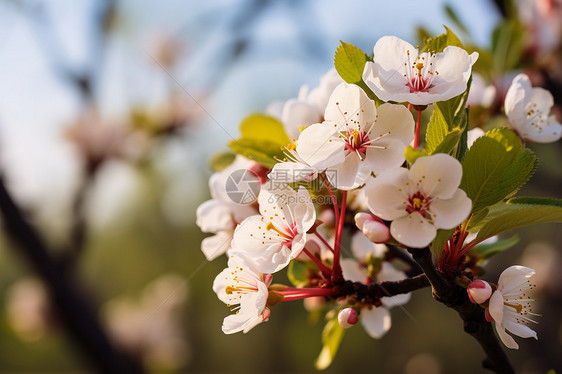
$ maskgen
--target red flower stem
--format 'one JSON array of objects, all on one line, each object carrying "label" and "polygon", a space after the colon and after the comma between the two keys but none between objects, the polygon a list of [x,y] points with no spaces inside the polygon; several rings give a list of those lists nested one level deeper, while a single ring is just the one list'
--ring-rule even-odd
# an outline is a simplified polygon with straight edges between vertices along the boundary
[{"label": "red flower stem", "polygon": [[325,297],[333,295],[333,288],[288,288],[283,291],[273,291],[280,295],[284,296],[283,301],[287,301],[298,300],[310,297],[324,296]]},{"label": "red flower stem", "polygon": [[315,264],[323,274],[325,277],[329,277],[331,274],[331,270],[322,263],[320,259],[319,259],[311,253],[305,248],[304,247],[303,251]]},{"label": "red flower stem", "polygon": [[412,104],[409,103],[408,106],[408,111],[411,111],[412,107]]},{"label": "red flower stem", "polygon": [[324,175],[323,180],[323,181],[330,195],[333,206],[335,216],[335,220],[336,224],[336,226],[339,220],[339,211],[338,207],[337,200],[334,193],[331,188],[330,184],[326,177]]},{"label": "red flower stem", "polygon": [[342,277],[342,270],[340,264],[341,239],[342,235],[344,222],[345,218],[346,205],[347,195],[347,191],[343,191],[342,194],[341,212],[339,216],[339,220],[336,227],[336,236],[334,252],[334,259],[332,268],[333,274],[337,277]]},{"label": "red flower stem", "polygon": [[421,122],[421,118],[422,110],[417,110],[417,116],[415,134],[414,143],[413,148],[417,148],[419,146],[420,132]]},{"label": "red flower stem", "polygon": [[333,254],[334,250],[330,244],[316,231],[315,230],[315,234],[322,243],[323,243]]}]

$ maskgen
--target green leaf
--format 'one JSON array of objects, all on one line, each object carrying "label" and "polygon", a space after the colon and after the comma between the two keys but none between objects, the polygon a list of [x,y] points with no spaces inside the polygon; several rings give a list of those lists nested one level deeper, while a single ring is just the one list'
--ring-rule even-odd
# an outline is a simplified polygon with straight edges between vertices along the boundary
[{"label": "green leaf", "polygon": [[508,200],[506,204],[521,204],[536,205],[553,206],[562,207],[562,199],[551,198],[535,197],[516,197]]},{"label": "green leaf", "polygon": [[287,276],[290,282],[296,287],[306,285],[309,279],[307,275],[309,267],[306,262],[296,260],[290,262],[288,267]]},{"label": "green leaf", "polygon": [[452,235],[454,233],[455,229],[444,230],[445,229],[441,229],[437,231],[437,234],[430,247],[430,250],[434,256],[438,258],[441,254],[444,248],[445,243],[447,242]]},{"label": "green leaf", "polygon": [[242,138],[240,139],[231,141],[228,145],[235,152],[249,159],[257,162],[268,169],[272,168],[277,162],[275,158],[282,159],[284,156],[280,145],[276,143],[268,141],[259,141],[254,139]]},{"label": "green leaf", "polygon": [[463,174],[460,188],[464,190],[472,201],[472,215],[486,207],[497,203],[516,192],[530,177],[536,169],[537,161],[532,151],[522,148],[519,138],[509,128],[498,128],[490,131],[474,142],[471,148],[467,151],[463,161]]},{"label": "green leaf", "polygon": [[322,335],[322,341],[323,347],[318,357],[315,362],[315,366],[317,370],[324,370],[330,366],[338,350],[345,332],[345,329],[338,324],[337,315],[328,321],[323,330]]},{"label": "green leaf", "polygon": [[215,172],[221,171],[233,163],[236,156],[236,154],[230,151],[226,150],[218,153],[212,156],[209,162],[211,170]]},{"label": "green leaf", "polygon": [[481,260],[485,260],[490,258],[497,254],[502,252],[510,248],[519,242],[519,236],[514,236],[508,239],[500,240],[496,241],[498,242],[487,244],[479,244],[472,249],[481,256]]},{"label": "green leaf", "polygon": [[[468,126],[465,126],[463,131],[462,131],[460,139],[457,145],[454,157],[461,162],[463,161],[465,155],[467,150],[468,150]],[[468,113],[469,109],[467,108],[466,108],[467,124],[468,122]]]},{"label": "green leaf", "polygon": [[274,118],[263,114],[252,114],[244,119],[240,126],[241,138],[229,142],[229,146],[233,151],[259,163],[265,167],[272,168],[277,162],[275,158],[282,159],[284,155],[282,147],[291,142],[285,131],[282,124]]},{"label": "green leaf", "polygon": [[340,41],[341,45],[336,50],[334,58],[334,64],[338,73],[343,80],[348,83],[357,83],[362,81],[362,75],[367,59],[366,54],[359,48],[351,44]]},{"label": "green leaf", "polygon": [[279,122],[276,118],[262,114],[256,113],[250,115],[243,120],[240,125],[240,131],[243,139],[244,138],[269,141],[282,145],[286,145],[291,141],[287,135],[281,122]]},{"label": "green leaf", "polygon": [[489,214],[479,225],[479,230],[475,240],[479,242],[488,238],[510,230],[530,225],[545,223],[562,223],[562,206],[558,205],[542,205],[520,204],[508,204],[502,203],[490,208]]},{"label": "green leaf", "polygon": [[[468,121],[468,110],[466,107],[466,103],[472,79],[470,78],[467,84],[467,90],[459,95],[446,101],[436,103],[428,127],[426,134],[426,142],[425,147],[428,154],[443,153],[449,154],[459,158],[463,157],[466,150],[466,135],[462,135],[466,132]],[[459,143],[464,140],[464,144]]]},{"label": "green leaf", "polygon": [[425,151],[416,149],[409,145],[408,145],[405,150],[404,154],[406,159],[410,165],[413,165],[417,158],[424,156],[427,156],[427,153]]},{"label": "green leaf", "polygon": [[464,48],[463,44],[457,36],[446,26],[444,26],[446,32],[438,36],[427,39],[423,48],[421,52],[430,52],[434,53],[441,52],[448,46],[458,46],[456,47]]}]

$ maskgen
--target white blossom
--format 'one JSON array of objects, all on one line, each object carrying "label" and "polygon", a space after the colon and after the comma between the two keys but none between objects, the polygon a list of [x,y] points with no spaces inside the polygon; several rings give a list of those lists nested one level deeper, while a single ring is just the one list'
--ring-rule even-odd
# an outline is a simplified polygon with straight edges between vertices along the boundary
[{"label": "white blossom", "polygon": [[504,330],[507,330],[513,334],[523,338],[527,338],[531,337],[538,339],[536,332],[527,326],[530,323],[537,323],[529,317],[532,316],[540,316],[531,311],[531,303],[535,300],[529,297],[529,292],[534,286],[529,282],[529,278],[535,274],[535,270],[522,266],[511,266],[502,272],[499,278],[496,291],[492,295],[489,302],[488,313],[493,319],[495,323],[496,330],[502,342],[510,349],[518,349],[519,347],[513,338]]},{"label": "white blossom", "polygon": [[283,184],[284,188],[271,189],[264,186],[259,195],[259,206],[260,214],[249,217],[236,228],[232,244],[234,250],[244,251],[255,264],[258,270],[265,273],[274,273],[284,268],[293,259],[299,256],[303,249],[307,240],[307,232],[312,226],[316,219],[316,212],[308,191],[302,185],[297,192]]},{"label": "white blossom", "polygon": [[[253,162],[241,156],[237,156],[234,162],[229,166],[220,172],[214,173],[209,180],[209,186],[212,199],[206,201],[199,206],[196,211],[196,223],[203,232],[216,234],[202,240],[201,247],[202,251],[209,261],[213,260],[225,252],[231,245],[232,237],[236,224],[240,222],[249,216],[257,213],[256,208],[250,204],[237,204],[229,197],[225,188],[227,180],[232,173],[238,170],[247,170],[253,166]],[[259,180],[255,175],[255,183]],[[248,177],[253,178],[250,172]]]},{"label": "white blossom", "polygon": [[373,62],[367,62],[363,74],[363,78],[368,87],[383,101],[406,102],[416,105],[424,105],[447,100],[460,94],[465,91],[471,74],[472,68],[478,57],[478,53],[474,52],[470,55],[462,48],[451,46],[446,47],[443,52],[436,53],[426,52],[421,53],[409,43],[394,36],[385,36],[378,40],[373,49]]},{"label": "white blossom", "polygon": [[494,85],[488,84],[480,74],[473,72],[472,75],[472,81],[469,92],[466,105],[469,106],[480,106],[486,108],[491,106],[496,96],[496,89]]},{"label": "white blossom", "polygon": [[230,250],[229,255],[228,267],[221,272],[215,279],[213,285],[213,290],[221,301],[233,308],[236,313],[232,315],[228,316],[224,319],[222,329],[225,334],[230,334],[242,331],[245,333],[261,322],[266,321],[269,317],[271,311],[267,308],[268,288],[272,279],[271,275],[263,274],[256,269],[251,260],[248,259],[245,253]]},{"label": "white blossom", "polygon": [[527,75],[523,74],[519,74],[514,79],[506,95],[504,104],[507,117],[511,126],[519,135],[523,139],[527,141],[542,143],[553,142],[559,140],[562,136],[562,125],[556,121],[554,115],[548,116],[553,105],[553,98],[551,92],[539,87],[533,88]]},{"label": "white blossom", "polygon": [[404,149],[413,140],[414,122],[410,112],[402,105],[383,104],[378,109],[359,86],[342,83],[334,91],[326,108],[325,121],[310,126],[301,133],[296,149],[300,157],[309,165],[317,169],[329,169],[327,176],[331,183],[339,189],[348,190],[356,188],[363,184],[372,173],[379,173],[390,168],[397,167],[404,162]]},{"label": "white blossom", "polygon": [[472,204],[464,191],[458,188],[462,175],[462,166],[457,160],[450,156],[443,154],[419,157],[409,171],[403,168],[397,168],[374,179],[373,183],[368,188],[367,195],[369,208],[377,216],[385,220],[392,221],[390,228],[391,235],[399,242],[409,247],[418,248],[427,247],[435,237],[438,229],[452,229],[461,223],[470,213]]}]

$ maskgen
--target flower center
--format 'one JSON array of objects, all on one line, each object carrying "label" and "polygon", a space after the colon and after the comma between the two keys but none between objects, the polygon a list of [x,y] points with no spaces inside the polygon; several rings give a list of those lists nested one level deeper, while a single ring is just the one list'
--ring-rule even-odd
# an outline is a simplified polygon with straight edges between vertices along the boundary
[{"label": "flower center", "polygon": [[285,230],[282,230],[276,227],[272,222],[268,222],[266,226],[266,230],[272,230],[276,232],[282,237],[284,242],[291,242],[296,234],[294,230],[294,223],[293,225],[284,227]]},{"label": "flower center", "polygon": [[432,85],[433,78],[439,73],[435,70],[433,63],[435,59],[435,54],[426,52],[419,54],[414,62],[411,61],[410,51],[408,49],[407,54],[407,61],[405,64],[406,73],[403,75],[406,79],[406,86],[410,88],[410,93],[421,92],[428,92]]},{"label": "flower center", "polygon": [[356,153],[361,160],[365,159],[367,148],[370,143],[370,139],[366,132],[362,131],[354,130],[350,132],[346,131],[342,132],[341,134],[345,142],[345,150],[348,154],[352,153]]},{"label": "flower center", "polygon": [[408,213],[419,212],[423,217],[428,213],[429,207],[431,203],[431,199],[425,196],[419,191],[409,197],[408,201],[408,205],[406,209]]},{"label": "flower center", "polygon": [[547,115],[537,108],[537,103],[532,102],[527,105],[527,110],[526,114],[527,118],[527,123],[532,127],[536,128],[537,132],[542,132],[544,126],[549,116]]}]

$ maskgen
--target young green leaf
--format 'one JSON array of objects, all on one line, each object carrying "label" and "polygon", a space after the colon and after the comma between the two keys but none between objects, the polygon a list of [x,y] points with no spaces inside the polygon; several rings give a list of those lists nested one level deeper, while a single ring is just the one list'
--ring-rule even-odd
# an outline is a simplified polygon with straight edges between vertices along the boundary
[{"label": "young green leaf", "polygon": [[434,256],[438,258],[441,254],[444,248],[445,243],[447,242],[452,235],[454,233],[455,229],[444,230],[445,229],[441,229],[437,231],[437,234],[430,246],[430,250]]},{"label": "young green leaf", "polygon": [[221,171],[233,163],[236,156],[236,154],[230,151],[226,150],[218,153],[212,156],[209,162],[211,170],[215,172]]},{"label": "young green leaf", "polygon": [[335,318],[330,319],[324,327],[322,335],[322,341],[323,347],[318,357],[315,362],[315,366],[317,370],[323,370],[329,367],[333,361],[338,350],[345,332],[345,329],[339,325],[336,314]]},{"label": "young green leaf", "polygon": [[475,240],[479,242],[488,238],[510,230],[530,225],[545,223],[562,223],[562,206],[556,205],[542,205],[520,204],[503,204],[503,203],[491,208],[487,217],[478,225],[479,230]]},{"label": "young green leaf", "polygon": [[413,165],[417,158],[428,155],[425,151],[413,148],[412,146],[408,145],[405,150],[404,156],[410,165]]},{"label": "young green leaf", "polygon": [[367,59],[366,54],[359,48],[351,44],[340,41],[341,45],[336,50],[334,58],[334,64],[338,73],[343,80],[348,83],[357,83],[362,81],[362,75]]},{"label": "young green leaf", "polygon": [[244,119],[240,126],[241,134],[241,138],[229,142],[229,146],[233,151],[259,163],[267,168],[272,168],[276,162],[276,158],[281,159],[285,156],[281,148],[288,144],[290,140],[285,131],[282,124],[274,118],[266,115],[258,114],[252,114]]},{"label": "young green leaf", "polygon": [[472,249],[478,254],[479,254],[482,261],[490,258],[497,254],[502,252],[510,248],[519,242],[519,236],[513,236],[510,238],[502,240],[498,240],[497,242],[488,244],[479,244]]},{"label": "young green leaf", "polygon": [[427,39],[423,48],[421,52],[430,52],[434,53],[441,52],[448,46],[458,46],[456,47],[464,48],[463,44],[457,36],[446,26],[444,26],[446,32],[438,36]]},{"label": "young green leaf", "polygon": [[296,261],[290,261],[288,268],[287,276],[290,282],[296,287],[306,285],[309,279],[309,269],[314,270],[312,265],[308,262]]}]

